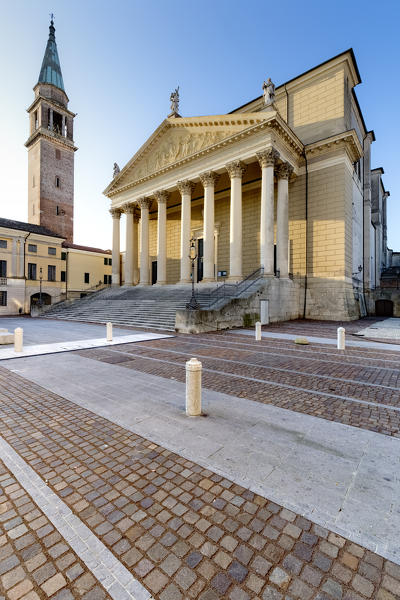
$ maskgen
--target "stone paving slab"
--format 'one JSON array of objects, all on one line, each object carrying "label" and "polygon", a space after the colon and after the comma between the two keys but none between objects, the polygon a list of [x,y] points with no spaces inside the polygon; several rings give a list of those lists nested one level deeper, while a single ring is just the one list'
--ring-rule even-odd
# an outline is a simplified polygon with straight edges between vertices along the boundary
[{"label": "stone paving slab", "polygon": [[400,567],[293,512],[213,472],[94,414],[12,373],[0,368],[0,380],[7,378],[8,389],[1,388],[1,433],[13,448],[59,498],[66,504],[130,571],[138,577],[157,600],[182,599],[217,600],[222,597],[231,600],[320,600],[333,599],[356,600],[395,600],[400,592]]},{"label": "stone paving slab", "polygon": [[98,348],[106,346],[111,346],[123,344],[141,342],[156,339],[170,337],[172,336],[147,332],[128,335],[118,336],[113,336],[112,341],[107,341],[106,338],[88,339],[66,342],[60,342],[48,344],[43,344],[24,346],[23,352],[15,352],[13,346],[8,348],[0,348],[0,360],[15,359],[26,357],[60,353],[93,348]]},{"label": "stone paving slab", "polygon": [[[8,600],[39,600],[43,598],[59,598],[65,600],[76,598],[87,600],[107,600],[111,598],[97,578],[92,575],[84,560],[76,553],[59,529],[54,527],[52,518],[37,505],[37,493],[33,499],[19,480],[20,471],[14,462],[10,471],[0,459],[0,595],[5,594]],[[2,446],[0,455],[5,458],[6,450]]]},{"label": "stone paving slab", "polygon": [[[311,416],[205,389],[203,393],[203,406],[208,418],[189,420],[184,415],[185,388],[183,383],[136,371],[113,364],[101,363],[75,355],[26,359],[18,361],[18,373],[52,391],[134,432],[152,440],[238,483],[314,521],[396,561],[400,560],[398,533],[400,529],[400,440]],[[75,372],[74,380],[70,380],[70,372]],[[3,364],[12,368],[15,363]]]},{"label": "stone paving slab", "polygon": [[[360,341],[350,340],[346,337],[346,346],[350,347],[369,348],[380,350],[387,350],[387,345],[378,342]],[[294,341],[300,335],[284,333],[264,331],[264,329],[261,334],[263,339],[278,339]],[[332,338],[311,336],[307,335],[308,341],[312,343],[325,344],[336,346],[337,344],[337,340]],[[254,337],[255,334],[254,330],[246,329],[240,329],[238,330],[232,330],[227,333],[235,335],[244,335]],[[386,336],[384,335],[370,335],[365,332],[370,331],[376,331],[371,328],[369,329],[363,330],[368,337],[377,337],[381,338]],[[400,345],[391,344],[390,349],[393,351],[400,352]],[[387,337],[391,337],[389,334]]]}]

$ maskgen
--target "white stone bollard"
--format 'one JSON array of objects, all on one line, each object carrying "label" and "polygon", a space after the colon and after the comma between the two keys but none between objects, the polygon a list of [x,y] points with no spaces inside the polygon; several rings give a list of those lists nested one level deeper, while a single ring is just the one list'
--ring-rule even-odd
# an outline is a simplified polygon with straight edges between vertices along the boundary
[{"label": "white stone bollard", "polygon": [[21,328],[16,328],[14,332],[14,351],[17,352],[22,352],[23,350],[23,329]]},{"label": "white stone bollard", "polygon": [[195,358],[192,358],[186,362],[186,412],[187,416],[197,416],[201,415],[201,379],[202,363]]},{"label": "white stone bollard", "polygon": [[255,327],[255,337],[256,341],[261,341],[261,322],[256,322]]},{"label": "white stone bollard", "polygon": [[111,322],[107,322],[106,325],[106,332],[107,330],[106,339],[108,341],[112,341],[113,337],[112,328],[112,324]]},{"label": "white stone bollard", "polygon": [[346,349],[345,348],[345,328],[341,327],[340,326],[337,330],[337,349],[342,350]]}]

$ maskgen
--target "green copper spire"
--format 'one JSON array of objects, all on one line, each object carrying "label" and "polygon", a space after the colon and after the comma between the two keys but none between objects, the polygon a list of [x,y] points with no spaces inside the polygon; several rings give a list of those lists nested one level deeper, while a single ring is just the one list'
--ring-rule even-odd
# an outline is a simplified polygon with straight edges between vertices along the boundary
[{"label": "green copper spire", "polygon": [[53,15],[51,15],[51,21],[49,29],[49,36],[39,76],[38,83],[45,83],[52,84],[65,92],[64,86],[55,38],[55,30],[54,26]]}]

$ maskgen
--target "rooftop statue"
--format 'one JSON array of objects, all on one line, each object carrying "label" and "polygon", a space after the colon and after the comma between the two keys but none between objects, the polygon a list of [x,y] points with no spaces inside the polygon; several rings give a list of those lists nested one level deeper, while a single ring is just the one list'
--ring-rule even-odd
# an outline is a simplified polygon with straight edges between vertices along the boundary
[{"label": "rooftop statue", "polygon": [[267,106],[271,105],[275,100],[275,86],[271,80],[271,78],[268,78],[268,80],[264,82],[262,87],[263,89],[264,101],[264,105]]},{"label": "rooftop statue", "polygon": [[169,116],[179,116],[179,86],[171,93],[170,97],[171,107],[170,105],[171,111],[171,112]]},{"label": "rooftop statue", "polygon": [[115,161],[113,168],[113,178],[114,178],[120,173],[120,169],[117,163]]}]

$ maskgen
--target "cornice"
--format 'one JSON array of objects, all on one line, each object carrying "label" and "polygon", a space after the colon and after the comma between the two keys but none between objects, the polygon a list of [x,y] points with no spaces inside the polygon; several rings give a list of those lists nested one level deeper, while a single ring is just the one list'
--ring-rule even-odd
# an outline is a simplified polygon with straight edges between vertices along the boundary
[{"label": "cornice", "polygon": [[363,150],[355,130],[352,129],[319,141],[306,145],[305,150],[308,159],[310,158],[318,156],[339,148],[344,148],[348,154],[351,161],[354,162],[358,161],[363,155]]},{"label": "cornice", "polygon": [[[199,158],[260,132],[264,130],[271,130],[278,134],[280,138],[289,151],[295,155],[298,161],[302,160],[304,145],[277,112],[265,114],[261,112],[254,114],[225,115],[195,118],[184,118],[177,120],[165,120],[149,139],[147,143],[142,147],[109,185],[103,193],[109,198],[179,167]],[[208,125],[240,125],[248,123],[252,124],[245,129],[237,132],[197,152],[168,165],[144,177],[117,188],[118,180],[131,169],[138,158],[145,156],[163,133],[170,127],[192,126],[197,128]]]},{"label": "cornice", "polygon": [[73,119],[77,114],[78,113],[74,113],[65,107],[61,104],[54,100],[41,95],[38,95],[34,100],[32,103],[26,110],[29,113],[34,109],[36,105],[40,103],[41,101],[45,102],[57,110],[61,111],[70,115]]},{"label": "cornice", "polygon": [[61,146],[70,150],[76,151],[78,149],[70,139],[60,136],[43,127],[39,127],[41,128],[36,129],[24,145],[27,147],[31,146],[37,138],[43,137],[48,139],[56,143]]}]

